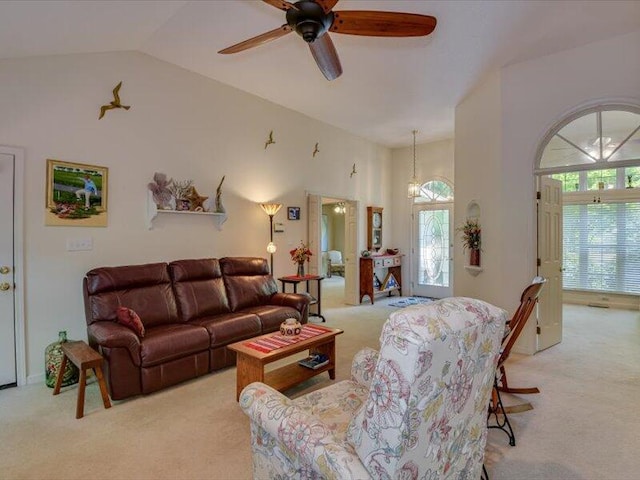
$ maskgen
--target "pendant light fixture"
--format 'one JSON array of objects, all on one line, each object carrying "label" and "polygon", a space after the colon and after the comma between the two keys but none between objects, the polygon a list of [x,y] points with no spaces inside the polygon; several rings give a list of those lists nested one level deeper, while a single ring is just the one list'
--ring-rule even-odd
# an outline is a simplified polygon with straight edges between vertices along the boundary
[{"label": "pendant light fixture", "polygon": [[413,130],[413,176],[411,180],[408,184],[408,198],[413,198],[420,197],[421,183],[417,180],[416,173],[416,136],[417,130]]}]

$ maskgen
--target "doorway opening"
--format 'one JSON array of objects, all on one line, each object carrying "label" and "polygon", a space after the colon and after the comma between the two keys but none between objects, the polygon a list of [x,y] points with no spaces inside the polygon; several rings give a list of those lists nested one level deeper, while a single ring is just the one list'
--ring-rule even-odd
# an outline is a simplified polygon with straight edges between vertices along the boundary
[{"label": "doorway opening", "polygon": [[322,274],[325,278],[323,282],[323,299],[326,308],[345,306],[345,279],[346,271],[344,262],[346,241],[345,232],[347,208],[346,200],[327,197],[322,197],[321,218],[321,239],[320,244],[321,248]]}]

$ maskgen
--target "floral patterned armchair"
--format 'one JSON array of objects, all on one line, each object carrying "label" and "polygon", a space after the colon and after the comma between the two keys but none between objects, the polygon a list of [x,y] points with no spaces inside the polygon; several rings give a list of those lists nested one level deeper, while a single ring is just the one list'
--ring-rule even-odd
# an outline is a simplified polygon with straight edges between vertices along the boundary
[{"label": "floral patterned armchair", "polygon": [[269,479],[345,479],[390,478],[439,480],[446,479],[480,479],[487,433],[487,413],[500,345],[507,316],[505,311],[479,300],[457,297],[407,308],[393,312],[383,327],[380,353],[366,348],[355,355],[351,378],[292,400],[266,385],[256,382],[246,387],[241,394],[240,405],[251,420],[254,478]]}]

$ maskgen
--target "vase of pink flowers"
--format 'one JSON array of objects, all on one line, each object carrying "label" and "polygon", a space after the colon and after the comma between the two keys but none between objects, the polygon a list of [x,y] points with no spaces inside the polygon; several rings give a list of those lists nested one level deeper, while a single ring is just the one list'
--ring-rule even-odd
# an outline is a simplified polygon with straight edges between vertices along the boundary
[{"label": "vase of pink flowers", "polygon": [[294,249],[291,250],[290,253],[292,261],[297,264],[297,276],[301,277],[305,276],[304,263],[309,261],[310,257],[313,255],[311,251],[308,246],[301,241],[300,245]]}]

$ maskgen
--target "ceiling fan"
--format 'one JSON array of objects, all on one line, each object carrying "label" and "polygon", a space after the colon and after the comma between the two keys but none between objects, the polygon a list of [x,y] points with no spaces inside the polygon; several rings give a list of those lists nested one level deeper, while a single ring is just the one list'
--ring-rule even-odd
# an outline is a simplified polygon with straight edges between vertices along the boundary
[{"label": "ceiling fan", "polygon": [[261,0],[264,2],[286,12],[286,23],[279,27],[219,51],[220,54],[233,54],[263,44],[281,37],[295,30],[309,45],[311,53],[321,71],[328,80],[334,80],[342,74],[342,67],[336,50],[328,32],[367,36],[390,37],[408,37],[429,35],[435,28],[437,21],[435,17],[409,13],[374,11],[331,11],[339,0],[303,0],[293,3],[283,0]]}]

